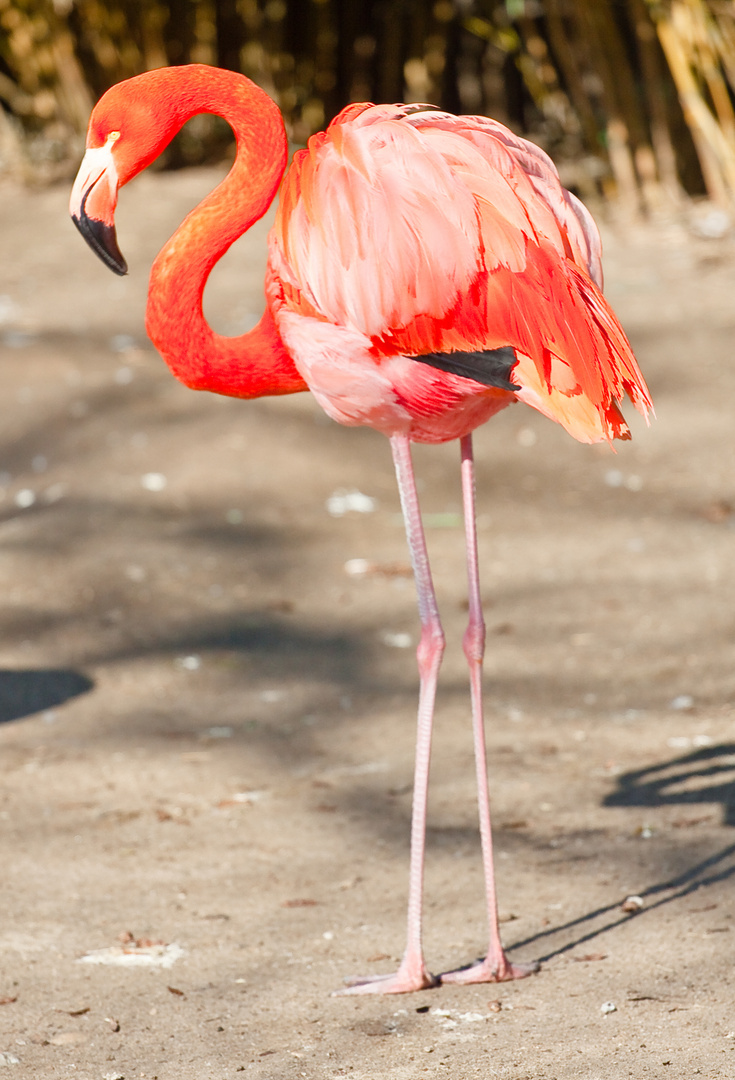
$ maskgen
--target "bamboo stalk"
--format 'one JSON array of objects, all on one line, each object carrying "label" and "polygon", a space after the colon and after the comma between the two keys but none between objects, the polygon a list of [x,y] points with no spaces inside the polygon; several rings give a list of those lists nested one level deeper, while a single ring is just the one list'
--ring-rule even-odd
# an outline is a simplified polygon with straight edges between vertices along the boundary
[{"label": "bamboo stalk", "polygon": [[727,138],[732,141],[735,134],[735,114],[727,86],[719,66],[719,55],[721,51],[717,26],[702,0],[690,0],[687,8],[681,9],[687,12],[690,21],[694,57],[707,85],[719,124]]},{"label": "bamboo stalk", "polygon": [[636,37],[641,66],[643,92],[648,110],[652,149],[655,160],[656,171],[663,190],[671,203],[676,206],[681,203],[682,191],[678,174],[676,153],[670,133],[667,103],[664,95],[665,75],[655,27],[644,0],[628,0],[628,9]]},{"label": "bamboo stalk", "polygon": [[522,131],[531,99],[545,118],[550,151],[580,144],[601,158],[603,137],[620,201],[630,210],[658,205],[663,186],[672,202],[680,199],[676,90],[709,193],[719,202],[735,203],[735,0],[541,0],[536,5],[485,0],[393,0],[211,0],[19,0],[0,0],[0,99],[26,133],[49,132],[72,148],[86,121],[91,102],[112,83],[149,67],[198,59],[243,68],[277,97],[291,130],[304,137],[348,100],[358,72],[361,97],[387,101],[403,98],[406,61],[413,61],[415,92],[457,109],[463,101],[499,112]]},{"label": "bamboo stalk", "polygon": [[691,68],[684,46],[670,19],[661,16],[657,23],[658,36],[675,82],[683,111],[694,140],[708,193],[713,200],[721,204],[728,204],[735,193],[735,147],[729,142],[703,98]]},{"label": "bamboo stalk", "polygon": [[[640,210],[640,193],[630,143],[626,111],[631,109],[630,99],[620,93],[620,83],[632,78],[627,59],[619,60],[621,66],[613,67],[612,52],[618,54],[619,48],[609,50],[608,21],[609,10],[603,0],[574,0],[580,25],[586,30],[586,37],[594,67],[601,80],[603,102],[607,118],[606,129],[608,154],[621,205],[627,213],[634,216]],[[641,126],[634,115],[632,120],[637,127]]]},{"label": "bamboo stalk", "polygon": [[52,47],[53,54],[58,81],[57,92],[63,110],[77,134],[81,135],[85,132],[93,102],[75,53],[73,40],[67,28],[62,28],[55,36]]},{"label": "bamboo stalk", "polygon": [[20,132],[13,119],[6,114],[5,110],[0,109],[0,171],[16,179],[21,180],[27,179],[28,165],[23,150],[23,145]]},{"label": "bamboo stalk", "polygon": [[577,54],[569,42],[562,18],[559,0],[545,0],[546,23],[551,47],[556,62],[559,66],[573,106],[578,117],[584,142],[589,152],[599,156],[598,122],[583,83],[582,73]]},{"label": "bamboo stalk", "polygon": [[22,89],[8,76],[0,71],[0,99],[6,102],[12,112],[19,116],[32,115],[34,110],[33,105],[33,97]]},{"label": "bamboo stalk", "polygon": [[715,12],[714,16],[719,33],[718,45],[720,60],[727,77],[730,87],[735,90],[735,9],[729,15],[724,12]]}]

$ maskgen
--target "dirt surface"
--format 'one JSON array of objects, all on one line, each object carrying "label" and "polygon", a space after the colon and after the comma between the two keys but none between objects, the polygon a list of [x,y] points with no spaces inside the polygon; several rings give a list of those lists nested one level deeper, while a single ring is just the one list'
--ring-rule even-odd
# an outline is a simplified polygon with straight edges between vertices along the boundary
[{"label": "dirt surface", "polygon": [[[414,596],[387,442],[372,431],[342,429],[325,419],[309,396],[244,403],[191,392],[175,383],[144,336],[143,317],[148,265],[157,249],[218,175],[212,171],[143,176],[122,195],[118,234],[132,273],[117,280],[91,255],[66,219],[67,190],[1,190],[0,707],[1,783],[0,1075],[35,1078],[213,1080],[351,1076],[371,1080],[439,1076],[563,1080],[732,1078],[735,1074],[733,875],[735,871],[735,434],[735,241],[699,239],[679,223],[605,229],[607,292],[628,330],[655,399],[659,419],[649,430],[634,416],[634,441],[618,449],[583,447],[529,408],[510,408],[477,434],[481,555],[489,632],[487,666],[488,735],[503,932],[514,959],[541,958],[542,972],[523,982],[362,999],[329,996],[349,973],[389,971],[402,953],[416,697]],[[426,948],[431,970],[443,971],[481,955],[485,945],[468,697],[461,639],[467,614],[456,446],[416,450],[438,593],[449,641],[439,697],[428,837]],[[260,312],[265,225],[234,249],[213,276],[206,309],[219,330],[240,333]],[[329,496],[353,488],[375,500],[371,513],[329,514]],[[642,897],[642,911],[620,909],[631,893]],[[344,564],[366,559],[368,572],[350,575]]]}]

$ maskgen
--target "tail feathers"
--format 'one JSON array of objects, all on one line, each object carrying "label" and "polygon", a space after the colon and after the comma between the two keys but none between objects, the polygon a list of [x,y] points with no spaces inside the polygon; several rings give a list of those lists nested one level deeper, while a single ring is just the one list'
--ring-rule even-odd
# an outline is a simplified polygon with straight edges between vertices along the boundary
[{"label": "tail feathers", "polygon": [[[568,288],[564,290],[567,302],[554,319],[552,312],[556,305],[552,304],[545,323],[545,341],[534,341],[535,348],[517,349],[518,362],[510,377],[522,386],[516,396],[559,423],[579,441],[588,442],[630,438],[630,431],[619,407],[626,394],[646,422],[653,408],[649,393],[624,331],[597,287],[573,262],[567,260]],[[553,299],[555,291],[552,287],[549,298]]]},{"label": "tail feathers", "polygon": [[543,376],[534,361],[525,354],[517,353],[518,362],[513,370],[512,379],[521,386],[515,393],[517,398],[560,424],[579,442],[594,443],[619,439],[626,440],[631,438],[628,426],[615,400],[611,397],[607,403],[595,404],[586,394],[566,392],[549,383]]}]

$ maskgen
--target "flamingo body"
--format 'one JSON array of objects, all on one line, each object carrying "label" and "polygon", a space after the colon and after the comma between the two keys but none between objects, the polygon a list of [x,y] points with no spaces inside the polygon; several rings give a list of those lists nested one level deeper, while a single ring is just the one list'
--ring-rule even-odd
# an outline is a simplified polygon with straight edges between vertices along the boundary
[{"label": "flamingo body", "polygon": [[[616,402],[627,392],[644,413],[651,404],[625,335],[600,292],[599,238],[586,208],[561,187],[555,167],[542,151],[485,117],[463,117],[406,106],[349,106],[296,157],[284,181],[270,247],[267,295],[279,331],[302,376],[327,412],[342,423],[368,424],[390,435],[404,433],[413,441],[440,442],[460,437],[518,398],[554,418],[581,441],[630,437]],[[425,355],[490,351],[511,345],[517,358],[511,374],[516,390],[501,390],[448,372],[428,373],[409,358]]]},{"label": "flamingo body", "polygon": [[189,215],[159,254],[151,271],[146,326],[173,373],[188,386],[244,398],[311,390],[327,412],[342,424],[367,424],[387,434],[391,443],[417,587],[421,632],[418,654],[420,685],[409,879],[407,947],[395,974],[354,979],[347,993],[398,993],[436,985],[424,962],[421,938],[424,842],[433,709],[444,638],[434,594],[410,455],[410,443],[460,440],[469,591],[469,622],[463,645],[469,668],[489,942],[487,956],[476,964],[440,976],[446,982],[500,981],[530,974],[536,966],[509,963],[499,938],[485,753],[481,674],[485,637],[478,573],[471,432],[517,399],[552,417],[583,443],[631,437],[618,405],[626,394],[645,417],[652,404],[624,332],[603,297],[599,234],[586,208],[562,188],[553,164],[543,151],[486,117],[456,117],[426,106],[352,104],[295,156],[284,182],[269,244],[265,313],[252,332],[230,339],[212,332],[201,311],[204,285],[218,258],[268,209],[286,165],[286,139],[281,116],[269,97],[243,76],[199,65],[151,71],[111,88],[91,114],[86,154],[70,196],[72,217],[96,253],[117,273],[127,272],[113,228],[118,189],[150,163],[191,116],[206,111],[228,119],[237,137],[237,158],[227,178]]}]

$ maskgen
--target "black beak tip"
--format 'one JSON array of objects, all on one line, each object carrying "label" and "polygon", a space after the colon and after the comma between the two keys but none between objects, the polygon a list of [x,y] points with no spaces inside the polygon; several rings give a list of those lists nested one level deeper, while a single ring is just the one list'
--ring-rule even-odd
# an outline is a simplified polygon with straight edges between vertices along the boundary
[{"label": "black beak tip", "polygon": [[73,222],[90,247],[98,256],[107,267],[120,276],[126,275],[128,271],[127,264],[118,246],[115,227],[89,217],[83,207],[80,215],[72,215]]}]

